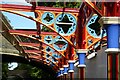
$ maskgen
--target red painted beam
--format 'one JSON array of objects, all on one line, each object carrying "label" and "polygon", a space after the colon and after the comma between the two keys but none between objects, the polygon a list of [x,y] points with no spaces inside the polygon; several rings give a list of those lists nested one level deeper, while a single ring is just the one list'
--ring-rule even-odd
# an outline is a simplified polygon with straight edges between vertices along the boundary
[{"label": "red painted beam", "polygon": [[19,42],[20,45],[27,45],[34,46],[38,47],[40,45],[37,43],[29,43],[23,42]]},{"label": "red painted beam", "polygon": [[29,56],[29,58],[34,58],[35,59],[42,60],[42,57],[40,56]]},{"label": "red painted beam", "polygon": [[[38,43],[28,43],[24,42],[20,42],[18,43],[22,46],[26,45],[35,47],[39,47],[41,45]],[[43,46],[45,46],[44,43]]]},{"label": "red painted beam", "polygon": [[[74,44],[68,39],[70,38],[66,38],[65,36],[63,36],[56,31],[55,29],[50,26],[48,26],[44,24],[40,21],[30,16],[27,16],[18,12],[16,12],[11,10],[3,9],[5,8],[0,8],[0,10],[8,12],[19,15],[19,16],[23,16],[23,17],[27,18],[36,22],[38,22],[44,26],[45,26],[60,36],[64,39],[75,48],[76,48]],[[23,35],[28,37],[28,35],[22,34],[14,34],[17,35],[22,35],[23,37]],[[13,34],[15,33],[10,33]],[[40,40],[40,42],[41,42],[41,41]]]},{"label": "red painted beam", "polygon": [[[41,59],[43,59],[42,56],[29,56],[29,58],[36,59],[37,60],[41,60],[44,62],[46,62],[46,60],[43,60]],[[56,68],[57,67],[59,66],[55,63],[53,62],[52,61],[51,59],[48,59],[50,62],[46,63],[49,64],[52,62],[54,64],[55,64]],[[44,57],[44,59],[47,59],[47,58]]]},{"label": "red painted beam", "polygon": [[91,10],[100,16],[103,16],[102,11],[93,3],[89,0],[83,0],[86,2],[84,2],[90,9],[91,7]]},{"label": "red painted beam", "polygon": [[85,3],[82,3],[81,8],[80,6],[80,11],[78,17],[79,17],[78,20],[77,26],[78,24],[78,26],[76,30],[76,48],[78,49],[82,49],[82,43],[84,39],[83,32],[84,27],[85,23],[84,24],[85,14],[84,9]]},{"label": "red painted beam", "polygon": [[[22,30],[9,30],[10,33],[15,33],[24,34],[22,33],[29,35],[37,35],[37,31],[34,31],[30,30],[32,31]],[[51,32],[41,32],[41,35],[57,35],[57,33]]]},{"label": "red painted beam", "polygon": [[106,16],[111,16],[109,17],[115,16],[120,17],[120,1],[116,2],[107,2],[105,3],[106,9]]},{"label": "red painted beam", "polygon": [[117,3],[117,13],[116,11],[117,16],[120,16],[120,1],[118,2]]},{"label": "red painted beam", "polygon": [[[62,12],[68,12],[75,13],[79,13],[79,8],[57,8],[51,7],[53,8],[50,7],[38,6],[37,5],[35,10],[49,11]],[[0,4],[1,7],[2,5],[2,8],[9,8],[10,9],[11,8],[13,10],[17,10],[22,11],[26,10],[33,11],[32,6],[16,5],[12,4]]]},{"label": "red painted beam", "polygon": [[38,50],[24,50],[26,54],[27,53],[42,53],[42,51]]},{"label": "red painted beam", "polygon": [[56,50],[53,46],[48,44],[41,40],[27,35],[23,33],[19,34],[21,33],[10,33],[10,34],[23,36],[26,37],[36,40],[39,40],[37,41],[41,42],[46,45],[50,47],[56,51],[54,52],[58,52],[56,53],[60,54],[64,57],[65,57],[64,54],[63,54]]},{"label": "red painted beam", "polygon": [[[31,43],[19,42],[20,46],[28,46],[39,47],[39,44],[35,43]],[[49,55],[57,60],[59,59],[56,59],[56,58],[52,56],[53,55],[44,51],[42,51],[40,52],[45,52],[43,53],[49,54]],[[28,53],[32,51],[29,50],[25,50],[27,54]],[[33,54],[33,49],[32,52]],[[36,53],[35,51],[34,53]],[[44,47],[44,44],[43,45]]]}]

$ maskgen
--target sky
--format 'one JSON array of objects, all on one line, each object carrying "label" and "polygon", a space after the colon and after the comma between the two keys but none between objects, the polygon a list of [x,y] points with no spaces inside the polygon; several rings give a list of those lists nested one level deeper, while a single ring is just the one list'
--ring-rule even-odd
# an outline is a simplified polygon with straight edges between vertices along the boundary
[{"label": "sky", "polygon": [[[33,21],[23,17],[13,14],[6,12],[2,12],[10,21],[10,23],[14,30],[15,29],[36,29],[36,23]],[[24,0],[19,0],[19,3],[18,0],[0,0],[0,4],[12,4],[25,5],[31,6],[32,5],[28,3]],[[34,17],[34,13],[32,12],[20,12],[23,14]]]},{"label": "sky", "polygon": [[[10,23],[14,30],[15,29],[36,29],[36,25],[34,21],[28,19],[17,15],[6,12],[3,12],[4,15],[7,16],[7,17],[10,21]],[[30,12],[25,13],[27,12],[22,12],[23,14],[28,15],[34,17],[34,13]]]},{"label": "sky", "polygon": [[9,4],[13,4],[26,5],[32,5],[28,3],[24,0],[0,0],[0,3],[2,3],[6,4],[4,3]]}]

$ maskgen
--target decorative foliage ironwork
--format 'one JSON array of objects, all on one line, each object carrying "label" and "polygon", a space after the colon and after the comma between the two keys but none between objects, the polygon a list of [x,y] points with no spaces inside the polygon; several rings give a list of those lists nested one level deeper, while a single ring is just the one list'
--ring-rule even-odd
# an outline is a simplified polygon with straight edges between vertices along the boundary
[{"label": "decorative foliage ironwork", "polygon": [[45,12],[45,14],[44,12],[41,18],[42,22],[47,25],[49,25],[53,23],[54,21],[54,17],[53,13],[49,12]]},{"label": "decorative foliage ironwork", "polygon": [[[95,38],[101,38],[102,36],[102,32],[103,32],[102,28],[99,23],[99,21],[98,23],[99,18],[97,14],[94,14],[90,20],[89,20],[87,25],[86,25],[88,33]],[[107,33],[103,34],[103,37],[107,35],[105,34]]]},{"label": "decorative foliage ironwork", "polygon": [[46,35],[44,39],[44,42],[48,44],[52,44],[53,40],[52,42],[53,38],[52,40],[52,35]]},{"label": "decorative foliage ironwork", "polygon": [[77,24],[76,22],[76,18],[71,14],[67,13],[63,13],[63,14],[58,15],[55,21],[55,26],[54,26],[56,31],[62,35],[66,36],[70,35],[75,32]]},{"label": "decorative foliage ironwork", "polygon": [[64,39],[59,36],[58,36],[54,39],[53,46],[56,50],[61,51],[66,50],[67,46],[68,46],[68,42],[64,40]]}]

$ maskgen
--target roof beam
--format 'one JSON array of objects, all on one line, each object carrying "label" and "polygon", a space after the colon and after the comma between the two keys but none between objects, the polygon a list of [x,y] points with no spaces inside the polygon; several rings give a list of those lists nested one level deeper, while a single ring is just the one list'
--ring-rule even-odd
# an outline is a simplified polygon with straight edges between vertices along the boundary
[{"label": "roof beam", "polygon": [[[22,33],[29,35],[37,35],[37,31],[33,30],[29,30],[25,29],[27,30],[23,29],[24,30],[21,29],[19,30],[9,30],[10,33],[15,33],[13,34],[17,33],[22,34],[20,33],[24,34]],[[53,35],[57,36],[57,33],[51,32],[41,32],[41,35]]]},{"label": "roof beam", "polygon": [[89,0],[84,0],[86,5],[92,9],[93,11],[94,12],[100,16],[104,16],[103,15],[100,9],[94,4]]},{"label": "roof beam", "polygon": [[[73,8],[75,9],[71,8],[57,8],[51,7],[53,8],[50,7],[38,6],[37,5],[35,10],[49,11],[62,12],[68,12],[75,13],[79,13],[79,8]],[[24,11],[33,12],[34,10],[32,7],[32,6],[19,5],[11,4],[0,4],[0,7],[1,5],[3,9],[4,8],[11,10],[18,11]]]},{"label": "roof beam", "polygon": [[38,50],[24,50],[26,54],[27,53],[42,53],[42,51]]}]

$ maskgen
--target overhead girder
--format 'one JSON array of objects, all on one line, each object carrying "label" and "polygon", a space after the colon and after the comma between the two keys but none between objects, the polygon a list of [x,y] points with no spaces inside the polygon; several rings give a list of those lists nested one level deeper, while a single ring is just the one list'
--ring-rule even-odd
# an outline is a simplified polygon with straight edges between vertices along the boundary
[{"label": "overhead girder", "polygon": [[[40,49],[36,47],[39,47],[39,44],[35,43],[31,43],[19,42],[19,45],[22,46],[34,48],[34,49],[38,50]],[[47,52],[43,50],[40,51],[44,53],[42,54],[49,54],[49,55],[57,60],[60,60],[52,56],[52,53]],[[38,52],[37,54],[39,55]],[[43,44],[43,46],[44,46],[44,45]]]},{"label": "overhead girder", "polygon": [[[95,6],[94,2],[92,2],[88,0],[83,0],[86,1],[82,3],[80,7],[79,16],[78,14],[79,17],[78,22],[81,22],[79,23],[78,23],[78,27],[80,27],[76,29],[76,34],[80,34],[81,35],[77,35],[76,38],[76,48],[85,49],[89,49],[93,46],[98,42],[102,40],[106,40],[106,37],[100,38],[95,38],[90,35],[86,29],[86,25],[87,25],[89,20],[90,20],[94,13],[95,14],[96,14],[100,16],[100,17],[104,15],[103,14],[99,8],[98,10],[97,3]],[[87,42],[89,38],[92,38],[93,39],[93,43],[89,45],[87,45]],[[102,8],[104,7],[106,6],[102,6]],[[96,25],[95,27],[97,27]]]},{"label": "overhead girder", "polygon": [[37,53],[41,54],[43,52],[39,50],[24,50],[26,54],[27,53]]},{"label": "overhead girder", "polygon": [[[38,50],[40,49],[38,48],[40,45],[36,43],[31,43],[19,42],[19,45],[24,47],[28,47]],[[43,46],[44,46],[44,45],[43,44]]]},{"label": "overhead girder", "polygon": [[41,57],[36,55],[37,56],[29,56],[29,58],[34,58],[34,59],[46,62],[46,59],[47,59],[58,67],[57,63],[52,61],[52,60],[43,56],[43,57],[45,60],[41,60],[43,59]]},{"label": "overhead girder", "polygon": [[[29,46],[32,47],[35,49],[39,50],[38,46],[39,47],[39,44],[38,43],[27,43],[27,42],[19,42],[19,44],[20,46],[26,46],[29,47]],[[43,46],[44,46],[44,45]],[[35,48],[34,48],[35,47]]]},{"label": "overhead girder", "polygon": [[[37,50],[24,50],[25,53],[36,55],[40,56],[40,55],[43,51],[43,54],[48,54],[53,58],[58,61],[60,60],[52,56],[52,53],[49,53],[43,50],[39,51],[39,49]],[[36,43],[26,43],[20,42],[20,44],[19,42],[20,46],[24,46],[28,47],[32,45],[36,46],[40,46]],[[61,62],[58,63],[63,64]],[[27,44],[27,45],[26,46],[26,44]]]},{"label": "overhead girder", "polygon": [[[87,45],[87,49],[89,49],[95,44],[101,40],[106,40],[108,38],[106,36],[102,38],[95,39],[93,43],[88,46]],[[89,37],[89,36],[88,35],[88,37]]]},{"label": "overhead girder", "polygon": [[27,53],[31,55],[41,56],[42,55],[42,51],[36,50],[24,50],[26,54]]},{"label": "overhead girder", "polygon": [[[70,44],[69,41],[67,40],[70,45],[72,43],[72,46],[75,47],[72,42],[70,40]],[[31,37],[32,36],[27,36],[26,34],[26,38],[27,37],[37,40],[36,39]],[[56,50],[60,55],[61,53]],[[29,17],[27,18],[31,19],[33,18]],[[55,32],[55,33],[59,35],[59,33]],[[62,38],[66,40],[63,36]],[[64,57],[65,57],[63,54],[61,55]],[[12,12],[14,13],[13,10]],[[22,34],[21,36],[23,36]],[[9,12],[9,11],[8,10],[8,12]],[[24,34],[24,36],[25,36],[25,35]],[[61,35],[60,34],[60,36],[61,36]],[[48,46],[49,46],[49,45],[48,44]]]},{"label": "overhead girder", "polygon": [[45,24],[38,19],[40,18],[34,18],[30,16],[25,15],[18,12],[16,12],[11,10],[7,10],[7,9],[2,7],[1,9],[0,7],[0,10],[11,13],[21,16],[34,21],[41,24],[46,27],[48,28],[54,32],[58,35],[62,37],[64,39],[75,48],[76,48],[74,44],[68,39],[64,36],[63,36],[59,33],[53,28],[50,26]]},{"label": "overhead girder", "polygon": [[[25,53],[29,53],[37,55],[47,54],[54,58],[54,59],[58,60],[60,59],[57,59],[51,55],[53,54],[51,53],[49,53],[42,50],[41,51],[39,50],[25,50],[24,49]],[[27,45],[27,47],[28,47],[28,46]],[[42,52],[43,52],[43,53],[42,54]]]},{"label": "overhead girder", "polygon": [[[20,47],[21,46],[30,47],[35,49],[37,50],[24,50],[25,53],[35,54],[36,55],[41,55],[39,54],[43,52],[43,54],[48,54],[49,55],[56,60],[58,61],[60,60],[52,56],[52,52],[47,52],[43,50],[38,50],[40,49],[36,47],[39,47],[39,44],[35,43],[31,43],[19,42]],[[67,58],[66,56],[65,59]],[[60,61],[59,63],[61,63]],[[44,46],[44,45],[43,44],[43,46]]]},{"label": "overhead girder", "polygon": [[47,58],[50,62],[51,62],[55,64],[57,66],[58,66],[56,62],[54,62],[50,59],[45,57],[46,56],[43,56],[44,60],[42,60],[42,58],[38,56],[29,56],[29,58],[32,58],[44,61],[45,63]]},{"label": "overhead girder", "polygon": [[[32,35],[36,35],[36,32],[31,31],[30,33],[28,32],[23,31],[22,33],[24,33],[28,34],[26,33],[30,34],[31,32]],[[43,35],[48,35],[50,33],[48,32],[42,32]],[[55,33],[51,33],[51,35],[58,35]],[[9,31],[13,31],[15,30],[11,30]],[[13,34],[13,36],[14,36],[14,35]],[[37,46],[38,46],[38,45],[37,44]]]},{"label": "overhead girder", "polygon": [[[33,35],[36,36],[37,36],[37,35],[36,31],[32,31],[18,30],[9,30],[10,34],[21,35],[27,36],[26,35],[28,36],[26,37],[32,37]],[[41,32],[43,39],[44,38],[44,36],[48,35],[57,36],[57,34],[53,32]],[[46,44],[46,43],[42,41],[43,40],[45,40],[44,39],[40,40],[41,41],[45,44],[42,45],[44,46],[45,45],[50,46],[48,45],[52,46],[50,44]],[[51,48],[58,52],[56,49],[53,48],[55,47],[51,47]],[[39,47],[39,44],[36,44],[37,47]],[[32,42],[31,45],[32,47]],[[37,49],[36,46],[35,48]],[[37,40],[38,40],[38,39],[37,38]],[[35,45],[35,44],[34,43],[34,45]]]},{"label": "overhead girder", "polygon": [[[34,60],[39,62],[40,61],[41,61],[48,65],[49,67],[50,63],[53,63],[55,66],[52,68],[58,68],[58,63],[54,62],[50,59],[45,57],[46,56],[41,56],[37,54],[39,53],[36,53],[40,51],[37,51],[31,50],[33,51],[29,50],[25,50],[25,52],[29,53],[27,54],[31,53],[29,54],[34,54],[36,55],[28,55],[29,59],[34,59]],[[49,63],[45,61],[47,60],[51,61]],[[43,59],[44,57],[44,61]]]},{"label": "overhead girder", "polygon": [[[52,28],[50,26],[48,26],[42,23],[41,21],[38,20],[38,18],[35,19],[30,16],[26,16],[26,15],[21,14],[17,12],[14,12],[14,11],[10,11],[13,10],[14,7],[14,10],[18,10],[18,11],[21,11],[21,8],[18,9],[18,8],[15,8],[15,5],[11,6],[11,8],[10,8],[10,5],[8,5],[6,6],[4,5],[4,7],[3,8],[0,8],[3,11],[9,12],[15,14],[28,18],[29,19],[33,20],[34,21],[39,23],[42,24],[48,28],[52,30],[58,35],[60,35],[62,38],[65,39],[66,41],[68,41],[69,44],[71,44],[74,48],[76,48],[70,40],[66,39],[66,37],[62,36],[58,33]],[[85,4],[89,5],[94,12],[101,16],[102,15],[101,11],[96,8],[96,7],[93,7],[93,6],[96,6],[93,4],[90,6],[91,3],[89,3],[89,0],[85,0],[86,1]],[[99,40],[95,42],[86,48],[89,48],[102,39],[98,39]],[[31,11],[31,12],[34,12],[31,10],[26,9],[25,11]],[[83,27],[85,28],[84,26],[87,26],[84,24],[84,26]],[[80,11],[76,12],[79,13]],[[22,5],[21,7],[23,7]],[[48,10],[49,12],[50,10]],[[57,10],[54,10],[57,11]],[[4,8],[6,8],[4,9]],[[34,39],[32,38],[32,39]],[[23,8],[24,9],[24,8]],[[46,9],[47,9],[47,8]],[[47,11],[47,10],[46,10]],[[30,36],[31,37],[31,36]]]},{"label": "overhead girder", "polygon": [[64,57],[65,57],[64,54],[63,54],[56,50],[53,46],[48,44],[41,40],[31,36],[23,33],[19,34],[20,33],[14,33],[10,32],[10,34],[14,35],[18,35],[30,38],[36,40],[37,40],[48,46],[56,51],[56,52]]},{"label": "overhead girder", "polygon": [[[59,67],[57,63],[52,61],[52,60],[43,56],[43,58],[46,60],[42,60],[42,58],[37,55],[35,56],[29,56],[29,59],[33,59],[37,61],[41,61],[47,64],[47,65],[51,65],[49,64],[52,63],[56,66],[52,67],[55,68],[55,67],[58,68]],[[50,62],[45,61],[48,59]]]},{"label": "overhead girder", "polygon": [[[8,32],[10,29],[7,32],[5,27],[5,32],[4,33],[8,33]],[[11,36],[17,37],[15,35],[11,35]],[[50,34],[47,32],[45,34]],[[19,42],[17,38],[14,39],[17,39],[17,41]],[[51,33],[56,35],[55,33]],[[16,45],[16,43],[13,44]],[[24,53],[23,51],[22,53]],[[44,31],[43,34],[44,34]],[[1,19],[2,20],[2,19]],[[19,43],[18,44],[19,44]],[[24,50],[23,50],[24,51]],[[61,63],[61,62],[60,62]]]},{"label": "overhead girder", "polygon": [[[102,10],[101,10],[93,3],[89,0],[84,0],[84,3],[89,7],[97,14],[100,16],[103,16]],[[103,5],[102,7],[104,7]]]},{"label": "overhead girder", "polygon": [[[85,2],[83,2],[87,5],[86,6],[90,8],[93,12],[90,12],[92,13],[88,16],[86,17],[89,17],[86,21],[84,25],[85,28],[86,26],[88,23],[88,22],[95,12],[99,17],[100,17],[104,15],[105,13],[104,14],[104,9],[103,9],[105,6],[103,1],[101,5],[102,5],[101,8],[102,6],[102,10],[101,10],[96,6],[99,5],[94,3],[96,2],[92,2],[89,0],[85,0]],[[90,35],[88,35],[88,33],[84,33],[87,35],[83,35],[86,36],[86,40],[87,42],[89,38],[92,38],[93,39],[93,43],[89,45],[86,45],[86,49],[89,49],[93,46],[98,42],[102,40],[106,40],[106,36],[102,38],[94,38]],[[83,12],[83,15],[86,11],[87,12],[87,10]],[[84,8],[81,8],[82,11]],[[82,12],[81,10],[80,12]],[[86,30],[85,32],[87,32]],[[87,14],[87,13],[86,12],[86,14]],[[84,39],[83,38],[83,40],[84,40]]]},{"label": "overhead girder", "polygon": [[[35,49],[37,50],[24,50],[24,52],[29,54],[38,55],[39,56],[43,51],[43,54],[47,54],[51,56],[53,58],[58,61],[61,59],[58,58],[54,58],[56,57],[52,56],[52,52],[50,52],[50,53],[43,50],[38,50],[40,49],[36,47],[39,47],[39,44],[35,43],[31,43],[19,42],[20,47],[21,46],[30,47]],[[69,58],[68,57],[67,58],[65,54],[65,59],[64,57],[65,60]],[[61,64],[62,64],[62,62],[58,62]]]},{"label": "overhead girder", "polygon": [[[79,8],[71,8],[73,9],[69,8],[56,8],[52,7],[51,9],[51,7],[37,6],[36,5],[35,11],[39,10],[44,11],[48,11],[61,12],[66,12],[75,13],[79,13]],[[1,7],[2,5],[2,8],[5,8],[9,10],[20,11],[22,11],[33,12],[34,8],[33,10],[32,6],[26,6],[20,5],[6,4],[0,4]]]},{"label": "overhead girder", "polygon": [[[6,10],[8,8],[10,8],[10,5],[6,5],[6,7],[4,4],[3,8],[7,8],[6,9],[2,9],[3,11],[7,11],[18,15],[22,16],[35,21],[38,22],[39,22],[45,26],[50,28],[49,29],[53,30],[54,31],[59,35],[59,33],[58,33],[52,28],[51,27],[44,24],[40,21],[36,19],[29,17],[19,13],[17,13],[13,11]],[[67,39],[63,36],[62,36],[64,39],[68,41],[68,43],[69,43],[75,48],[76,48],[71,41]],[[92,11],[97,12],[99,12],[96,14],[100,14],[100,11],[95,7],[96,8],[92,7],[90,8],[95,10]],[[85,3],[89,3],[93,5],[95,5],[88,0],[84,0],[87,2]],[[12,8],[13,8],[18,5],[12,5],[11,9]],[[53,10],[54,10],[54,9],[53,8]],[[61,36],[61,35],[60,34],[60,36]]]},{"label": "overhead girder", "polygon": [[[37,31],[31,30],[28,31],[23,29],[19,29],[15,30],[9,30],[10,33],[17,33],[21,34],[24,33],[24,34],[37,36]],[[45,35],[43,36],[48,35],[52,35],[57,36],[57,34],[53,32],[41,32],[42,36]]]}]

